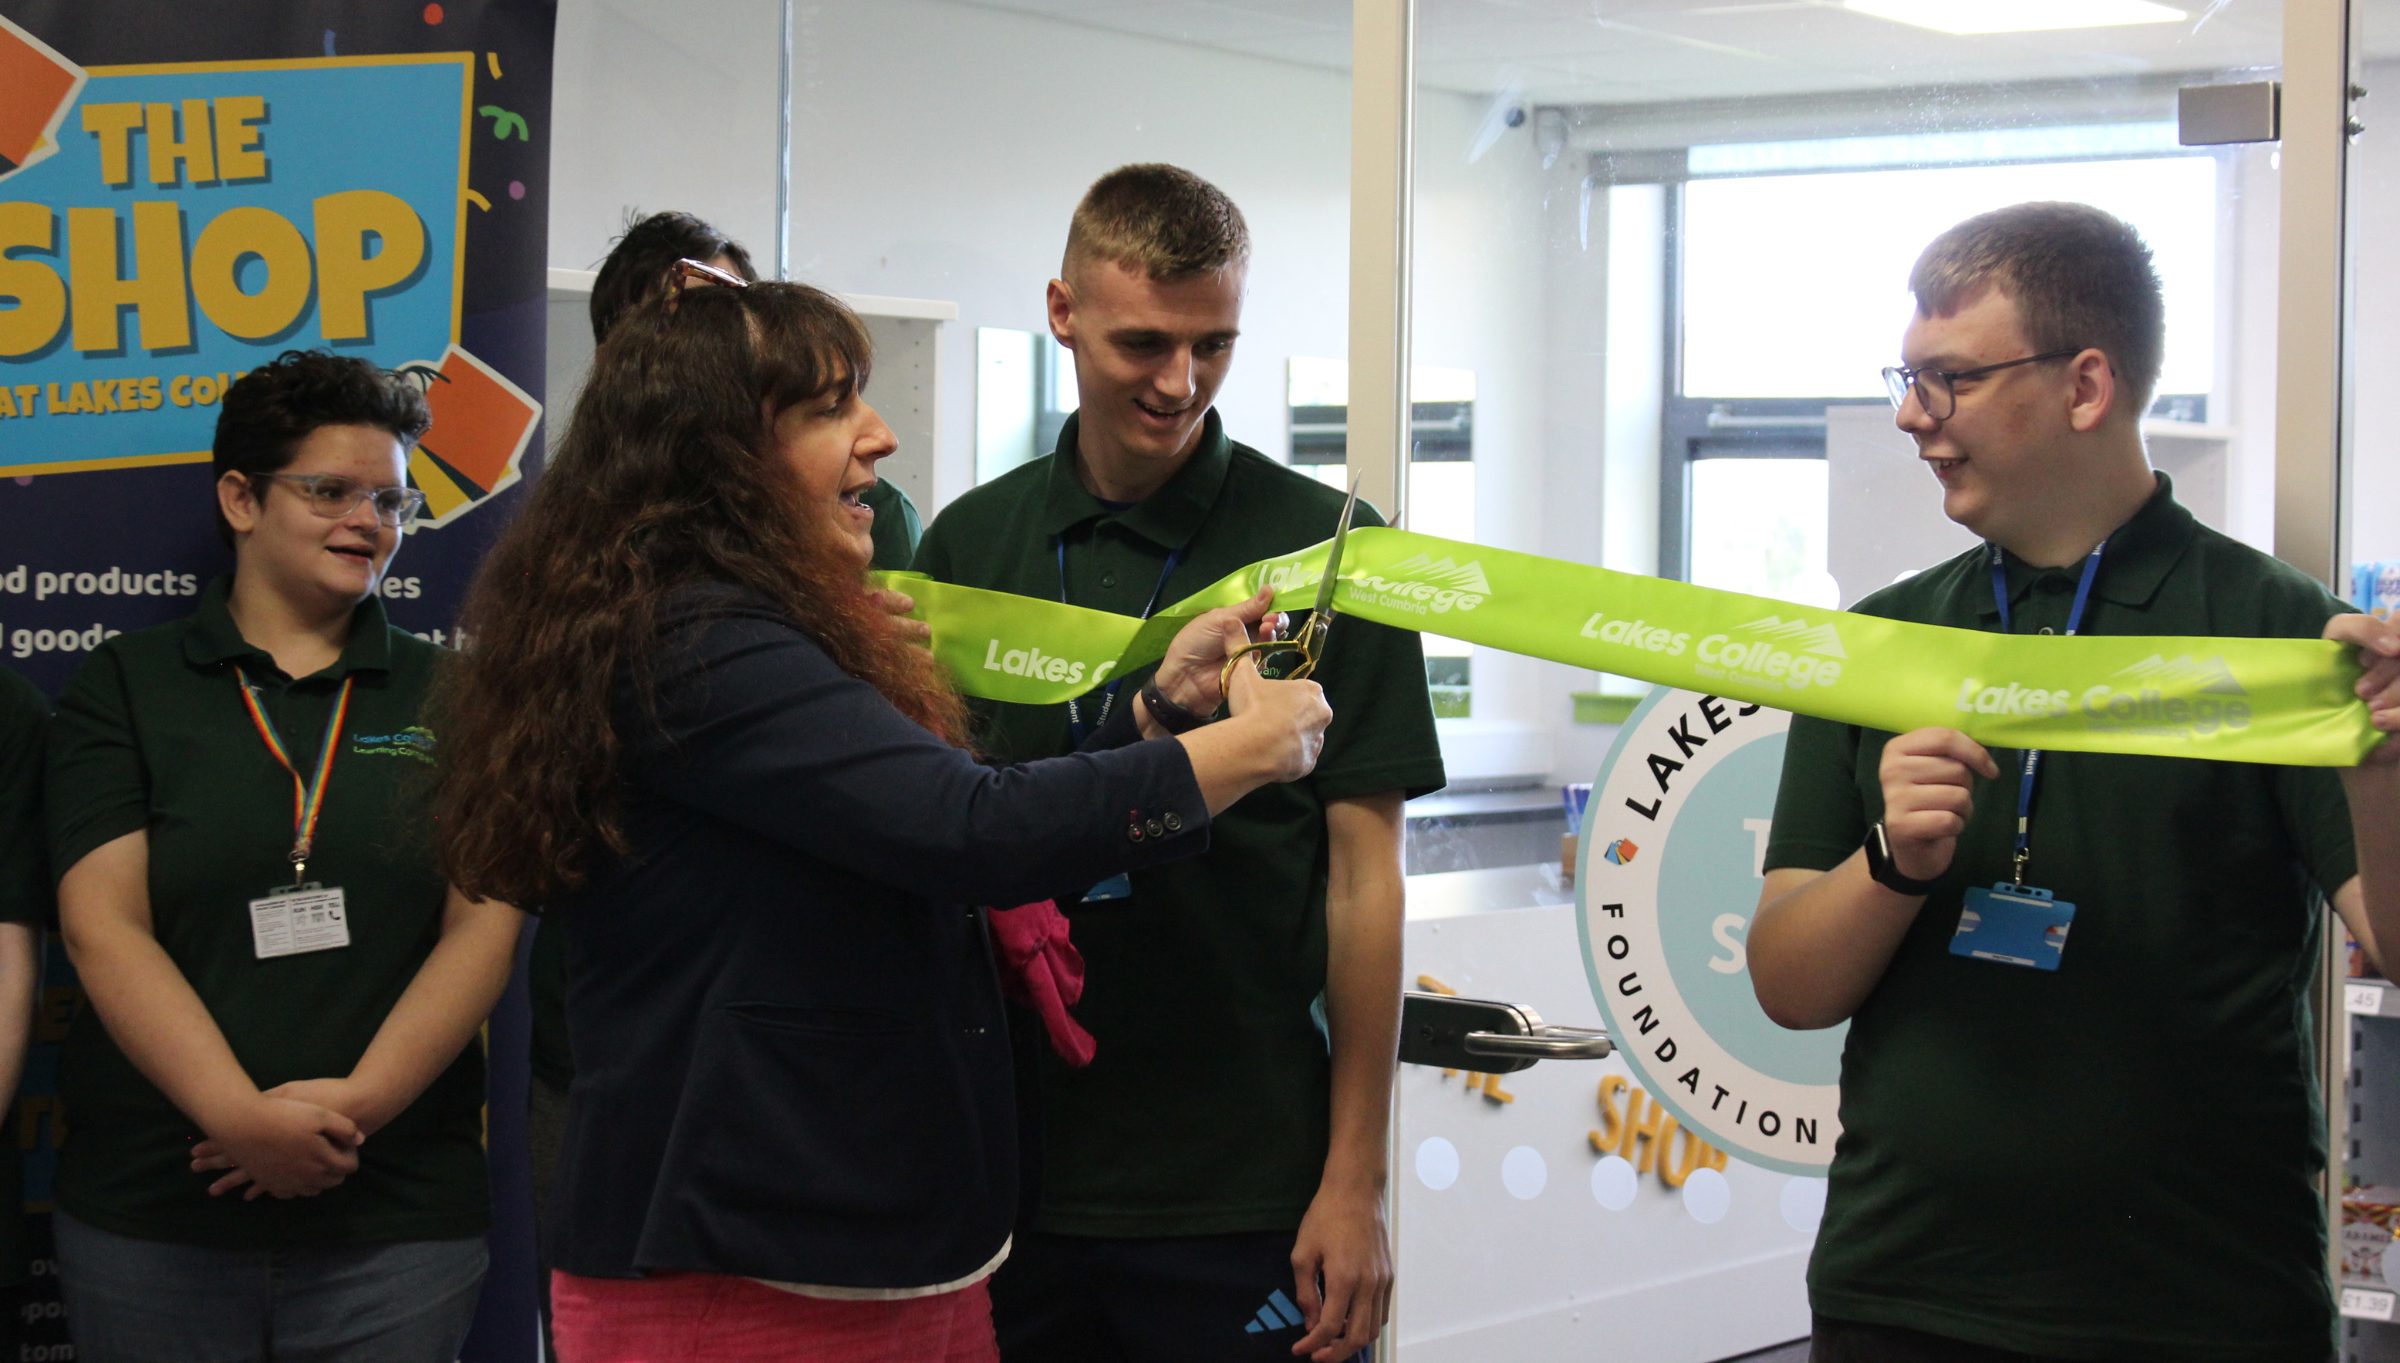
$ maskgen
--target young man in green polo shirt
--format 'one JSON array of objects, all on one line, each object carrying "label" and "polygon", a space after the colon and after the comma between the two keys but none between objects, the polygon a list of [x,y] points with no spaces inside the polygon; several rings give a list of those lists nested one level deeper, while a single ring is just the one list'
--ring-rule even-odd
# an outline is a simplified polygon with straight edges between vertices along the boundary
[{"label": "young man in green polo shirt", "polygon": [[[993,1284],[1002,1355],[1013,1361],[1349,1358],[1373,1339],[1387,1314],[1392,1263],[1381,1209],[1400,979],[1402,801],[1443,781],[1416,636],[1343,619],[1317,673],[1336,714],[1313,779],[1256,793],[1218,818],[1206,857],[1095,887],[1068,909],[1089,976],[1079,1015],[1097,1039],[1097,1059],[1079,1071],[1044,1053],[1020,1067],[1022,1100],[1039,1121],[1029,1223]],[[935,578],[1141,616],[1242,566],[1326,539],[1340,514],[1341,495],[1228,438],[1212,405],[1235,350],[1250,242],[1239,210],[1217,187],[1177,167],[1137,164],[1102,177],[1075,211],[1060,277],[1047,286],[1050,328],[1073,356],[1082,407],[1063,428],[1056,452],[959,498],[928,529],[915,566]],[[1143,684],[1138,674],[1063,706],[979,705],[980,739],[995,755],[1024,760],[1065,752]],[[1362,503],[1358,523],[1381,523]]]},{"label": "young man in green polo shirt", "polygon": [[[2313,1181],[2325,1163],[2306,999],[2327,897],[2364,940],[2400,941],[2400,744],[2383,742],[2362,766],[2342,771],[2068,753],[1989,751],[1950,728],[1895,734],[1795,717],[1748,950],[1754,988],[1768,1015],[1793,1028],[1849,1024],[1842,1078],[1843,1127],[1810,1276],[1817,1363],[2024,1359],[2325,1360],[2333,1350],[2323,1210]],[[1899,420],[1940,485],[1945,513],[1987,543],[1863,600],[1858,612],[1959,628],[2027,633],[2328,638],[2355,648],[2366,670],[2357,691],[2381,731],[2400,729],[2400,630],[2346,609],[2305,575],[2197,523],[2147,463],[2139,428],[2164,352],[2163,301],[2147,248],[2128,226],[2081,204],[2022,204],[1960,223],[1926,249],[1910,279],[1919,307],[1890,380]],[[1981,947],[2014,932],[2021,950]]]}]

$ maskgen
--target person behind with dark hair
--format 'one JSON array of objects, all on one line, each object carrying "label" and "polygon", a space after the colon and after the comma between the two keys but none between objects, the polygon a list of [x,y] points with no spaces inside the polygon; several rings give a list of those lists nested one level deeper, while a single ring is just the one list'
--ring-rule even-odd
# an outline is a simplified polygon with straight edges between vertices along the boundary
[{"label": "person behind with dark hair", "polygon": [[[1223,817],[1208,857],[1078,886],[1067,910],[1089,969],[1079,1013],[1101,1044],[1085,1069],[1023,1047],[1040,1135],[1028,1235],[993,1287],[1002,1348],[1011,1361],[1349,1359],[1374,1340],[1387,1316],[1393,1270],[1383,1206],[1401,988],[1403,800],[1444,783],[1420,643],[1413,633],[1344,618],[1317,673],[1337,714],[1312,778],[1260,791]],[[1137,163],[1099,177],[1075,209],[1046,305],[1052,336],[1072,354],[1080,401],[1051,454],[961,496],[930,527],[916,565],[932,578],[1139,616],[1256,561],[1296,552],[1333,534],[1343,495],[1232,439],[1215,405],[1238,338],[1252,241],[1240,210],[1223,190],[1180,166]],[[1089,722],[1142,684],[1139,674],[1114,680],[1070,705],[977,704],[978,736],[994,752],[1022,760],[1069,750]],[[1362,501],[1357,524],[1383,523]]]},{"label": "person behind with dark hair", "polygon": [[806,286],[722,279],[662,296],[655,324],[621,325],[602,344],[557,455],[478,576],[463,624],[478,642],[436,709],[453,754],[436,797],[447,869],[470,891],[544,905],[567,943],[567,1016],[576,1064],[554,1210],[553,1322],[561,1356],[582,1363],[643,1359],[978,1360],[994,1356],[984,1279],[1008,1253],[1017,1175],[1009,1045],[981,904],[1018,904],[1110,873],[1201,851],[1214,812],[1256,787],[1307,773],[1330,715],[1316,686],[1234,671],[1228,719],[1169,737],[1162,716],[1216,711],[1222,662],[1267,612],[1267,593],[1182,629],[1152,690],[1125,707],[1086,753],[1016,767],[983,765],[962,746],[962,707],[935,662],[869,592],[870,518],[859,499],[896,440],[864,395],[872,357],[865,326],[833,297]]},{"label": "person behind with dark hair", "polygon": [[190,1359],[447,1363],[467,1334],[485,1270],[488,1193],[482,1144],[480,1027],[505,986],[521,921],[512,906],[462,897],[442,880],[417,794],[438,739],[421,714],[440,651],[387,622],[377,590],[423,498],[405,483],[405,455],[429,421],[418,392],[361,360],[293,351],[244,375],[225,394],[214,445],[216,514],[234,543],[234,573],[209,584],[191,618],[105,641],[66,687],[48,746],[47,817],[62,929],[89,1003],[71,1025],[60,1061],[60,1096],[74,1113],[60,1157],[55,1225],[63,1293],[78,1357],[101,1363],[179,1363]]},{"label": "person behind with dark hair", "polygon": [[[51,714],[48,698],[17,673],[0,667],[0,1111],[12,1112],[31,1030],[43,925],[50,917],[51,896],[40,817],[44,730]],[[0,1358],[17,1357],[25,1324],[20,1308],[30,1268],[20,1147],[11,1139],[0,1141]]]},{"label": "person behind with dark hair", "polygon": [[[2333,1336],[2309,993],[2328,901],[2369,952],[2400,939],[2400,743],[2383,740],[2360,765],[2339,770],[2076,753],[1992,752],[1950,727],[1891,732],[1794,717],[1747,951],[1754,989],[1768,1016],[1791,1028],[1849,1025],[1841,1068],[1841,1132],[1809,1275],[1816,1363],[1982,1363],[2055,1358],[2281,1363],[2332,1358]],[[2352,611],[2300,572],[2198,523],[2146,460],[2140,425],[2161,371],[2165,332],[2161,288],[2139,234],[2107,213],[2079,204],[2033,202],[1961,222],[1928,246],[1910,278],[1918,308],[1885,381],[1951,518],[1986,543],[1863,599],[1853,610],[1885,618],[2016,634],[2327,638],[2357,652],[2355,693],[2378,731],[2400,731],[2400,628]],[[2004,931],[2026,947],[1985,945]]]}]

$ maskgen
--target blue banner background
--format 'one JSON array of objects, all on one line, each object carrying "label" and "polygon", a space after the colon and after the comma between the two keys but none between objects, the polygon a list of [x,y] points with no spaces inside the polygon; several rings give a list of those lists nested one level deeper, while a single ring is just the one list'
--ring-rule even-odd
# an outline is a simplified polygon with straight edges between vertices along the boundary
[{"label": "blue banner background", "polygon": [[[555,0],[445,0],[438,4],[348,0],[0,0],[0,14],[84,68],[215,62],[272,63],[408,54],[470,58],[418,64],[91,77],[77,103],[264,92],[273,110],[262,144],[276,177],[261,185],[153,187],[137,142],[131,186],[104,190],[78,108],[58,126],[59,153],[0,180],[0,203],[109,204],[172,197],[185,205],[187,251],[212,216],[241,201],[278,209],[313,241],[307,205],[319,193],[400,185],[427,230],[427,264],[414,281],[370,301],[371,340],[333,347],[387,364],[439,360],[451,340],[540,402],[544,379],[550,95]],[[182,617],[207,579],[231,566],[214,528],[210,471],[203,462],[17,475],[27,465],[206,451],[214,407],[179,408],[188,428],[152,413],[67,416],[62,437],[25,418],[0,418],[0,661],[54,695],[101,637]],[[525,1155],[527,1019],[522,970],[488,1028],[493,1196],[492,1269],[464,1358],[470,1363],[524,1363],[536,1357],[533,1241]],[[538,470],[539,432],[525,454],[525,476],[439,528],[411,534],[384,590],[394,622],[441,643],[456,642],[455,617],[474,568]],[[317,343],[320,313],[315,295],[291,332],[250,346],[220,333],[195,306],[192,351],[159,357],[140,351],[134,311],[125,309],[126,353],[81,358],[63,341],[41,355],[0,360],[0,386],[96,379],[243,369],[284,349]],[[45,1212],[62,1116],[49,1093],[57,1040],[80,992],[54,944],[14,1129],[27,1154],[31,1205]],[[73,1358],[56,1305],[55,1266],[39,1254],[20,1357]],[[464,115],[459,80],[471,70],[475,113]],[[474,193],[462,213],[461,116],[467,117],[463,188]],[[246,292],[260,287],[255,259],[239,277]]]},{"label": "blue banner background", "polygon": [[[422,261],[410,277],[369,297],[369,338],[327,340],[315,282],[294,324],[273,336],[250,342],[220,330],[196,301],[188,308],[192,344],[152,356],[139,347],[136,315],[121,318],[122,350],[98,355],[80,354],[65,335],[31,358],[0,362],[9,385],[40,384],[42,410],[0,423],[0,476],[25,467],[191,453],[205,459],[216,413],[213,404],[178,405],[166,397],[153,410],[97,415],[58,412],[50,393],[97,379],[175,376],[238,374],[287,349],[325,347],[393,368],[410,361],[438,362],[454,337],[453,310],[458,288],[458,214],[464,170],[460,154],[473,57],[307,68],[215,70],[91,76],[78,105],[199,101],[240,94],[262,96],[269,112],[258,133],[269,172],[265,179],[161,189],[149,181],[145,135],[132,137],[131,183],[112,186],[103,176],[100,138],[83,132],[77,110],[60,131],[61,151],[0,183],[0,200],[46,203],[56,214],[52,251],[17,250],[12,257],[69,273],[65,220],[70,209],[100,209],[116,214],[120,273],[134,272],[127,214],[133,202],[169,200],[183,208],[186,251],[229,208],[265,209],[293,225],[315,252],[314,201],[326,194],[369,189],[391,193],[412,208],[425,236]],[[247,294],[261,290],[267,263],[251,254],[236,275]]]}]

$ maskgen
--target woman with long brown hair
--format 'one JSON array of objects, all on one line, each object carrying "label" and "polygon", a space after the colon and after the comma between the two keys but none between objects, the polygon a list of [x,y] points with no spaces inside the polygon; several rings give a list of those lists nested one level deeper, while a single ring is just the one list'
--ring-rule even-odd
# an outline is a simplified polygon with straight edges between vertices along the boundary
[{"label": "woman with long brown hair", "polygon": [[1210,815],[1251,789],[1310,770],[1329,714],[1316,687],[1234,671],[1229,719],[1170,736],[1165,724],[1218,708],[1218,663],[1267,609],[1264,596],[1186,628],[1158,676],[1076,756],[1012,767],[981,765],[963,746],[963,708],[941,675],[866,590],[870,519],[858,501],[896,441],[863,396],[872,350],[861,322],[831,296],[795,284],[672,290],[658,317],[629,319],[602,345],[564,441],[524,512],[489,557],[462,622],[472,647],[445,701],[441,812],[446,866],[464,888],[550,908],[567,934],[569,1032],[578,1063],[560,1169],[554,1312],[560,1355],[574,1363],[658,1357],[962,1360],[995,1357],[982,1281],[1005,1255],[1015,1205],[1015,1120],[1001,1000],[978,904],[1018,903],[1203,849]]}]

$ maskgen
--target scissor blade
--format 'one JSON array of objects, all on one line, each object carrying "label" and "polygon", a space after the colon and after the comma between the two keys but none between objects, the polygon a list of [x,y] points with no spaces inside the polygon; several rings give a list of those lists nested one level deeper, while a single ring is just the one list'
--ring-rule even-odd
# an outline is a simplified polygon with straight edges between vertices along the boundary
[{"label": "scissor blade", "polygon": [[1358,478],[1354,477],[1332,539],[1323,575],[1313,609],[1319,619],[1330,619],[1344,544],[1352,525],[1358,498]]}]

